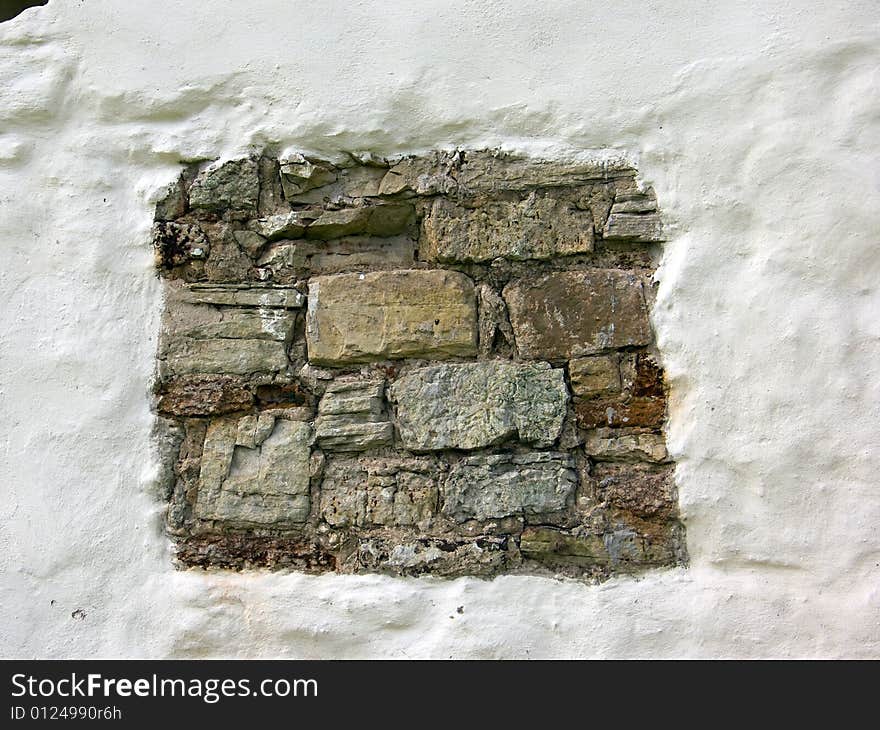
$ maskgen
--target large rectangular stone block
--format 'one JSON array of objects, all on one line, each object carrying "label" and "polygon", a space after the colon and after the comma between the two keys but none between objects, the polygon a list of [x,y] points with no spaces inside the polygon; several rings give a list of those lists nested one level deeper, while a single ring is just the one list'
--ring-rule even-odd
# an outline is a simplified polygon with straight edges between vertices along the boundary
[{"label": "large rectangular stone block", "polygon": [[443,198],[436,199],[424,220],[421,253],[425,260],[444,262],[473,262],[490,261],[498,257],[520,260],[527,259],[542,259],[593,251],[593,220],[590,212],[577,210],[572,204],[549,196],[532,194],[524,200],[488,203],[476,208],[465,207]]},{"label": "large rectangular stone block", "polygon": [[623,347],[648,345],[652,337],[641,279],[635,274],[614,270],[595,269],[583,271],[554,272],[538,278],[518,280],[505,287],[503,295],[508,307],[519,356],[529,359],[544,359],[557,361]]},{"label": "large rectangular stone block", "polygon": [[308,423],[286,420],[265,414],[258,416],[247,416],[237,419],[216,419],[208,427],[203,451],[194,513],[197,518],[249,525],[292,526],[306,522],[309,512],[310,456],[311,428]]},{"label": "large rectangular stone block", "polygon": [[418,369],[399,378],[390,388],[390,397],[397,405],[398,423],[404,446],[412,450],[473,449],[490,446],[517,434],[521,441],[544,447],[552,445],[560,433],[565,416],[568,396],[563,369],[552,369],[546,363],[520,364],[507,361],[487,361],[471,363],[441,364]]},{"label": "large rectangular stone block", "polygon": [[468,277],[457,272],[437,270],[399,270],[314,277],[310,280],[306,327],[309,358],[314,364],[339,365],[388,359],[466,357],[475,356],[477,348],[477,318],[473,283]]},{"label": "large rectangular stone block", "polygon": [[535,517],[564,510],[572,502],[577,483],[572,457],[565,453],[547,452],[535,452],[523,454],[476,455],[466,458],[451,468],[443,488],[443,513],[459,522],[501,518],[513,515]]}]

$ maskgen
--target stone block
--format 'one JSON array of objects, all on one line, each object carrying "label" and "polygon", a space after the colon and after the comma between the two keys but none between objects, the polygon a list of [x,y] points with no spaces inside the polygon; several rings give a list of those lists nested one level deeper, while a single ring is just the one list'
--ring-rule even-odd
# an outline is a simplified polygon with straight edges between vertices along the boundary
[{"label": "stone block", "polygon": [[602,535],[588,533],[581,535],[572,534],[548,527],[526,527],[521,537],[520,550],[525,558],[553,567],[569,566],[587,568],[605,564],[610,560]]},{"label": "stone block", "polygon": [[241,378],[219,375],[190,375],[177,378],[163,385],[158,398],[157,408],[159,412],[181,416],[195,416],[218,415],[249,409],[253,402],[253,395],[245,386]]},{"label": "stone block", "polygon": [[310,506],[309,488],[309,466],[312,435],[310,424],[263,415],[231,419],[215,419],[208,427],[202,457],[194,514],[200,520],[217,520],[232,524],[289,527],[304,523],[308,518]]},{"label": "stone block", "polygon": [[590,429],[601,427],[636,427],[659,428],[665,420],[666,403],[663,397],[631,397],[626,396],[615,398],[601,398],[580,402],[575,405],[578,423],[581,428]]},{"label": "stone block", "polygon": [[616,356],[593,356],[581,358],[574,358],[569,363],[569,373],[573,396],[577,399],[587,399],[619,392],[621,388],[621,379],[618,362]]},{"label": "stone block", "polygon": [[390,388],[391,400],[397,404],[397,415],[401,438],[405,447],[417,451],[450,449],[475,449],[493,445],[516,435],[523,442],[542,447],[551,446],[559,436],[565,418],[568,395],[562,369],[552,369],[546,363],[522,364],[499,360],[470,363],[442,364],[421,368],[400,377]]},{"label": "stone block", "polygon": [[601,428],[589,433],[586,438],[584,447],[587,454],[597,461],[632,461],[643,460],[651,462],[663,462],[667,460],[668,455],[662,434],[646,432],[630,431],[623,429],[607,429]]},{"label": "stone block", "polygon": [[467,457],[451,467],[443,488],[443,513],[456,521],[497,519],[513,515],[523,515],[526,519],[544,516],[564,510],[573,502],[577,479],[572,458],[566,453],[544,452],[532,452],[521,454],[478,455]]},{"label": "stone block", "polygon": [[423,221],[420,253],[425,260],[443,262],[480,262],[502,257],[515,260],[544,259],[593,251],[593,222],[591,213],[578,210],[570,203],[549,196],[533,193],[524,200],[515,202],[491,202],[476,208],[468,208],[443,198],[436,199]]},{"label": "stone block", "polygon": [[352,458],[331,457],[325,468],[321,491],[321,516],[330,526],[366,528],[380,526],[411,526],[430,520],[436,513],[438,491],[437,479],[442,469],[433,457],[394,457],[381,458],[365,457]]},{"label": "stone block", "polygon": [[519,355],[524,358],[556,361],[600,353],[605,350],[650,344],[652,336],[641,280],[637,275],[617,270],[594,270],[556,272],[532,279],[518,280],[505,287],[503,294],[508,307]]},{"label": "stone block", "polygon": [[213,165],[199,173],[194,180],[189,192],[190,207],[216,213],[228,209],[256,214],[260,187],[258,165],[255,159],[248,158],[226,162],[218,166]]},{"label": "stone block", "polygon": [[311,274],[331,273],[360,268],[368,270],[377,267],[398,267],[412,265],[414,258],[414,241],[404,236],[384,237],[372,237],[358,236],[340,238],[329,241],[304,239],[282,240],[270,245],[258,261],[258,266],[271,272],[276,280]]},{"label": "stone block", "polygon": [[656,467],[638,464],[598,463],[593,468],[591,477],[596,487],[598,498],[615,508],[627,511],[639,517],[648,519],[661,515],[671,515],[675,512],[676,494],[671,467]]},{"label": "stone block", "polygon": [[653,191],[649,191],[645,193],[635,193],[617,196],[612,206],[607,220],[603,230],[604,239],[649,243],[663,241],[662,225]]},{"label": "stone block", "polygon": [[315,425],[317,442],[322,449],[333,451],[362,451],[367,449],[392,444],[394,429],[385,412],[384,398],[385,380],[337,380],[328,386],[319,404],[318,415]]},{"label": "stone block", "polygon": [[310,280],[306,326],[309,360],[317,365],[340,365],[388,359],[467,357],[476,355],[477,346],[477,327],[474,288],[470,278],[457,272],[434,270],[400,270],[355,274],[343,274],[315,277]]},{"label": "stone block", "polygon": [[289,199],[313,189],[333,183],[337,177],[336,169],[328,163],[310,160],[300,155],[295,155],[283,162],[280,167],[281,182],[284,196]]}]

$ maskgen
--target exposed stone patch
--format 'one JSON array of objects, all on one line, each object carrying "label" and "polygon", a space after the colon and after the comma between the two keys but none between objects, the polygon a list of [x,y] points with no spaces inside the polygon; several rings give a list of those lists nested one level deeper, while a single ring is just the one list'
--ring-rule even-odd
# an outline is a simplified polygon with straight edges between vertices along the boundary
[{"label": "exposed stone patch", "polygon": [[666,387],[649,322],[650,284],[663,234],[656,197],[626,164],[536,160],[490,151],[455,150],[386,160],[370,154],[341,155],[333,162],[299,154],[279,160],[267,155],[186,168],[156,206],[153,243],[166,294],[159,345],[155,404],[162,421],[167,526],[182,566],[447,576],[522,573],[600,580],[610,575],[687,562],[671,463],[665,444]]}]

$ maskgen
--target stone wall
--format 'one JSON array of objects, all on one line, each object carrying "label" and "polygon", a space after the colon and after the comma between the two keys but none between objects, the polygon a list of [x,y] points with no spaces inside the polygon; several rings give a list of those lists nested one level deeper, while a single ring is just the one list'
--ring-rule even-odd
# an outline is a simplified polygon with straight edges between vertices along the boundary
[{"label": "stone wall", "polygon": [[279,161],[265,155],[186,171],[157,207],[153,242],[167,294],[159,352],[156,403],[167,449],[168,524],[181,566],[483,575],[516,572],[598,578],[685,562],[684,538],[664,435],[665,387],[649,320],[653,273],[663,232],[653,192],[639,187],[633,168],[610,164],[567,164],[510,157],[496,152],[454,152],[391,160],[351,156],[344,164],[299,156]]}]

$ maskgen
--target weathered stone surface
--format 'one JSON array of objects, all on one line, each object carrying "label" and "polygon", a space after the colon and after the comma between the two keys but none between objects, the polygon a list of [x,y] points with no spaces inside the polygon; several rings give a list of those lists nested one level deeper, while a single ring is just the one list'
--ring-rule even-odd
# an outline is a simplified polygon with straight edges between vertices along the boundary
[{"label": "weathered stone surface", "polygon": [[642,214],[616,213],[613,206],[603,233],[604,238],[629,241],[650,242],[663,241],[662,225],[658,214]]},{"label": "weathered stone surface", "polygon": [[474,363],[442,364],[418,369],[399,378],[390,389],[391,398],[397,405],[398,424],[403,445],[410,450],[475,449],[495,444],[515,435],[522,441],[541,447],[550,446],[559,436],[565,416],[568,397],[563,370],[550,368],[546,363],[522,364],[505,361],[487,361]]},{"label": "weathered stone surface", "polygon": [[532,279],[516,281],[505,287],[503,294],[508,306],[518,352],[522,358],[558,360],[598,353],[605,350],[650,344],[652,335],[640,279],[635,274],[614,270],[595,270],[556,272]]},{"label": "weathered stone surface", "polygon": [[513,344],[513,333],[509,322],[506,304],[493,288],[487,284],[483,283],[477,289],[477,293],[479,317],[478,323],[479,331],[479,353],[481,357],[488,358],[493,352],[496,341],[496,336],[500,334],[502,341],[510,348]]},{"label": "weathered stone surface", "polygon": [[355,458],[335,457],[329,459],[324,472],[321,494],[321,517],[333,527],[351,527],[366,528],[379,526],[416,525],[431,519],[436,513],[438,492],[437,479],[441,471],[439,463],[431,457],[363,457]]},{"label": "weathered stone surface", "polygon": [[307,225],[316,218],[317,214],[311,211],[292,211],[265,217],[251,221],[248,225],[250,230],[270,242],[281,239],[290,238],[298,238],[304,234]]},{"label": "weathered stone surface", "polygon": [[633,353],[622,356],[617,388],[598,390],[599,382],[594,376],[586,384],[581,376],[576,384],[576,372],[583,371],[582,362],[592,363],[599,358],[588,358],[570,361],[571,380],[575,398],[578,423],[582,428],[591,429],[604,426],[613,427],[638,427],[659,428],[665,419],[666,401],[662,380],[662,371],[654,359],[642,353]]},{"label": "weathered stone surface", "polygon": [[654,433],[632,432],[621,429],[600,429],[588,433],[584,446],[586,453],[596,460],[603,461],[623,461],[646,460],[652,462],[662,462],[667,460],[668,456],[663,435]]},{"label": "weathered stone surface", "polygon": [[629,241],[654,242],[663,240],[662,233],[662,223],[656,207],[656,200],[652,190],[644,193],[636,193],[625,195],[618,195],[615,199],[603,231],[603,238]]},{"label": "weathered stone surface", "polygon": [[266,245],[266,239],[253,231],[247,230],[238,230],[233,233],[234,237],[239,246],[252,258],[257,257]]},{"label": "weathered stone surface", "polygon": [[618,362],[616,356],[594,356],[572,359],[569,363],[569,373],[574,399],[587,398],[593,398],[603,395],[619,392],[621,388],[621,380]]},{"label": "weathered stone surface", "polygon": [[262,415],[231,419],[216,419],[209,424],[203,451],[195,510],[196,517],[205,520],[218,520],[235,524],[292,526],[306,522],[309,512],[309,467],[311,432],[309,424]]},{"label": "weathered stone surface", "polygon": [[500,518],[512,515],[522,515],[528,518],[539,517],[566,509],[572,502],[577,481],[572,459],[567,453],[545,452],[534,452],[523,454],[472,455],[452,466],[443,487],[443,513],[460,523],[474,518],[480,520]]},{"label": "weathered stone surface", "polygon": [[281,163],[280,170],[281,180],[284,194],[288,199],[293,198],[309,190],[327,185],[335,181],[337,176],[335,168],[328,163],[310,160],[300,155],[296,155]]},{"label": "weathered stone surface", "polygon": [[671,467],[658,468],[635,464],[598,463],[593,469],[591,476],[596,485],[599,499],[606,501],[616,508],[624,510],[644,518],[651,518],[661,514],[672,515],[675,510],[676,493]]},{"label": "weathered stone surface", "polygon": [[476,318],[474,289],[471,280],[462,274],[449,271],[403,270],[315,277],[310,280],[306,329],[309,358],[316,365],[333,365],[410,357],[443,358],[457,356],[473,356],[476,352]]},{"label": "weathered stone surface", "polygon": [[609,525],[604,534],[564,532],[547,527],[525,528],[521,539],[520,548],[524,557],[546,565],[550,569],[566,572],[570,569],[585,570],[600,568],[627,571],[653,565],[673,564],[676,559],[676,538],[674,530],[667,530],[662,535],[643,535],[624,525]]},{"label": "weathered stone surface", "polygon": [[272,340],[254,339],[241,339],[229,340],[221,338],[204,339],[179,338],[170,342],[165,353],[164,370],[167,375],[181,375],[201,373],[211,373],[237,375],[245,375],[257,373],[274,373],[287,369],[288,361],[284,343]]},{"label": "weathered stone surface", "polygon": [[280,372],[288,367],[287,347],[292,336],[296,314],[289,309],[300,305],[303,298],[296,290],[275,288],[241,288],[233,286],[169,286],[168,307],[163,325],[163,339],[160,355],[163,377],[204,373],[236,375]]},{"label": "weathered stone surface", "polygon": [[181,301],[194,304],[206,304],[220,306],[294,309],[302,307],[305,300],[304,295],[295,289],[287,287],[264,286],[247,284],[241,285],[192,284],[179,292]]},{"label": "weathered stone surface", "polygon": [[229,209],[256,213],[259,194],[259,176],[257,160],[250,158],[226,162],[219,166],[212,166],[200,172],[193,182],[189,192],[190,208],[201,209],[212,212],[218,212]]},{"label": "weathered stone surface", "polygon": [[306,237],[327,240],[348,236],[363,234],[384,237],[403,233],[412,221],[414,214],[413,206],[405,203],[390,203],[323,211],[319,217],[309,224],[305,231]]},{"label": "weathered stone surface", "polygon": [[183,215],[186,211],[186,193],[183,178],[182,176],[166,188],[165,195],[157,202],[155,210],[155,221],[171,221]]},{"label": "weathered stone surface", "polygon": [[354,269],[369,269],[377,267],[396,267],[412,265],[414,258],[414,241],[404,236],[390,237],[348,237],[335,239],[331,241],[298,239],[294,240],[282,240],[270,245],[258,261],[258,265],[270,271],[275,279],[312,274],[331,273]]},{"label": "weathered stone surface", "polygon": [[193,260],[203,260],[210,254],[210,245],[207,237],[202,229],[197,224],[181,223],[170,221],[153,224],[152,238],[157,264],[160,268],[169,269],[188,263]]},{"label": "weathered stone surface", "polygon": [[613,398],[599,398],[576,403],[575,407],[578,423],[581,428],[590,429],[606,426],[611,427],[640,427],[659,428],[665,419],[666,403],[664,397],[636,397],[624,396]]},{"label": "weathered stone surface", "polygon": [[249,409],[253,402],[253,395],[245,386],[240,378],[228,376],[204,375],[191,375],[177,378],[163,385],[156,405],[159,412],[181,416],[195,416],[218,415]]},{"label": "weathered stone surface", "polygon": [[542,527],[527,527],[523,532],[520,542],[520,549],[524,557],[554,567],[562,565],[577,566],[586,568],[606,563],[609,557],[602,535],[587,533],[583,535],[573,535],[556,529],[540,526]]},{"label": "weathered stone surface", "polygon": [[477,208],[467,208],[444,198],[437,198],[424,220],[420,252],[426,261],[453,262],[472,262],[491,261],[499,256],[515,260],[542,259],[592,251],[593,247],[593,222],[591,213],[575,209],[571,203],[557,199],[549,195],[532,193],[524,200],[516,202],[497,202],[487,203]]},{"label": "weathered stone surface", "polygon": [[328,386],[319,404],[318,415],[315,426],[317,442],[322,449],[334,451],[358,451],[390,444],[393,440],[394,429],[385,412],[384,396],[385,380],[338,380]]}]

